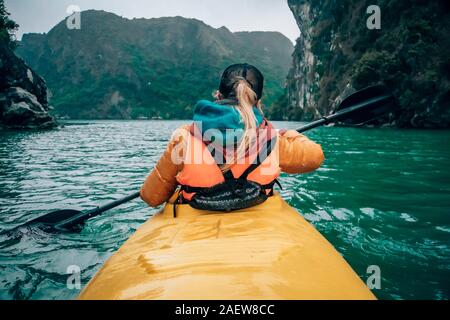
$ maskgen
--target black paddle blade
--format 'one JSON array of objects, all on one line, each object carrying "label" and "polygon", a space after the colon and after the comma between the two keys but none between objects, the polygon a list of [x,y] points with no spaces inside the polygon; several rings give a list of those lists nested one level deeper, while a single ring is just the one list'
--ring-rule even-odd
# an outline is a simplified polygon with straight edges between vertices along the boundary
[{"label": "black paddle blade", "polygon": [[81,226],[73,226],[70,230],[59,226],[60,223],[79,215],[83,213],[81,211],[68,209],[62,210],[57,210],[41,216],[9,230],[5,230],[0,233],[2,235],[6,235],[12,238],[16,238],[21,236],[21,234],[29,232],[29,230],[36,228],[46,232],[63,232],[68,231],[77,232],[81,230]]},{"label": "black paddle blade", "polygon": [[25,224],[27,226],[36,226],[41,229],[47,232],[77,232],[81,231],[84,224],[85,220],[74,222],[67,226],[67,221],[71,221],[81,216],[85,216],[87,214],[81,211],[69,209],[60,210],[54,211],[32,220]]},{"label": "black paddle blade", "polygon": [[334,113],[345,113],[346,110],[354,109],[353,111],[338,119],[338,122],[347,125],[360,125],[369,122],[386,114],[395,111],[398,106],[393,96],[385,86],[379,85],[371,86],[353,93],[347,97],[339,104]]},{"label": "black paddle blade", "polygon": [[65,209],[63,210],[59,210],[48,213],[30,221],[26,223],[26,225],[37,224],[41,224],[43,223],[49,225],[53,225],[61,222],[81,213],[81,211],[69,209]]},{"label": "black paddle blade", "polygon": [[136,198],[140,197],[140,192],[138,191],[129,195],[88,211],[81,211],[68,209],[55,211],[51,212],[30,221],[9,231],[6,231],[6,233],[14,231],[24,227],[31,227],[35,226],[43,230],[50,232],[76,232],[81,231],[86,220],[101,214],[104,212]]}]

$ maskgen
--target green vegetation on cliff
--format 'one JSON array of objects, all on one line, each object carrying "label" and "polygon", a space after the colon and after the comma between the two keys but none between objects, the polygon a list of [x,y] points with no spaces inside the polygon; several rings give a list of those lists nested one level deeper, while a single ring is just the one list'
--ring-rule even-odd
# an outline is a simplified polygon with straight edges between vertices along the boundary
[{"label": "green vegetation on cliff", "polygon": [[11,48],[15,48],[14,33],[17,30],[18,26],[15,22],[9,18],[9,13],[5,7],[4,0],[0,0],[0,46],[4,47],[5,46]]},{"label": "green vegetation on cliff", "polygon": [[[284,105],[290,118],[301,119],[313,119],[331,111],[331,103],[343,92],[347,93],[374,84],[383,83],[392,89],[401,106],[400,112],[378,122],[404,127],[450,127],[450,38],[448,34],[450,27],[450,2],[442,0],[438,1],[380,0],[376,2],[366,0],[358,1],[344,0],[340,1],[328,0],[289,0],[289,5],[297,20],[302,36],[298,39],[294,55],[294,64],[289,74],[286,100]],[[381,29],[367,29],[366,21],[370,14],[366,13],[368,5],[378,4],[381,14]]]},{"label": "green vegetation on cliff", "polygon": [[16,52],[45,78],[51,93],[50,101],[57,115],[73,118],[89,118],[124,119],[144,117],[179,118],[191,118],[193,106],[198,99],[210,98],[213,91],[217,88],[221,71],[229,64],[245,61],[260,68],[266,79],[264,102],[268,106],[282,94],[286,75],[291,63],[292,43],[282,34],[275,32],[231,32],[224,27],[215,29],[198,20],[175,17],[129,20],[107,12],[90,10],[81,13],[81,30],[69,30],[63,20],[47,34],[25,34]]}]

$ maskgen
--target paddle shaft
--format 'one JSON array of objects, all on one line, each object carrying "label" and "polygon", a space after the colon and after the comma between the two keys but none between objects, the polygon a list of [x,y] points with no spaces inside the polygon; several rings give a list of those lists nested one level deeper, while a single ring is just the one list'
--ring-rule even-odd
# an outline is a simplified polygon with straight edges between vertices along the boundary
[{"label": "paddle shaft", "polygon": [[311,122],[304,126],[296,130],[296,131],[300,133],[322,125],[327,124],[334,122],[359,109],[372,104],[378,103],[385,100],[392,98],[390,95],[384,95],[375,98],[369,99],[361,103],[357,104],[353,106],[337,112],[328,116],[325,116],[321,119]]},{"label": "paddle shaft", "polygon": [[120,199],[111,202],[104,205],[88,211],[81,213],[63,221],[57,224],[55,228],[64,228],[70,225],[76,225],[82,223],[86,220],[95,216],[99,215],[104,212],[120,205],[127,202],[139,197],[141,192],[136,192]]}]

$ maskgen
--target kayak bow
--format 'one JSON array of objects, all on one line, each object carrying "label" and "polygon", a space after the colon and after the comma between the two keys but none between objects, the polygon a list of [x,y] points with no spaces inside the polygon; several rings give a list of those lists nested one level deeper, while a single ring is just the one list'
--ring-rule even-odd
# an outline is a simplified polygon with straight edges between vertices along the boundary
[{"label": "kayak bow", "polygon": [[177,218],[173,218],[173,208],[171,203],[143,224],[105,264],[79,295],[79,299],[375,299],[375,297],[343,258],[323,236],[277,194],[258,206],[229,213],[220,213],[196,210],[187,205],[177,205]]}]

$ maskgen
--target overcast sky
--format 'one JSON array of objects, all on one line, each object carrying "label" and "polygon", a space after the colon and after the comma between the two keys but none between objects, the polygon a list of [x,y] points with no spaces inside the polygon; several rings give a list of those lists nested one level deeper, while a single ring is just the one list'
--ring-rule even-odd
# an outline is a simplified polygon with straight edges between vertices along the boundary
[{"label": "overcast sky", "polygon": [[17,36],[20,40],[23,33],[36,32],[40,33],[47,32],[56,24],[67,16],[66,10],[71,5],[77,5],[81,10],[100,9],[111,12],[129,18],[146,18],[168,16],[182,16],[190,18],[196,18],[214,27],[225,26],[232,31],[279,31],[289,38],[294,42],[299,35],[299,31],[294,18],[287,4],[287,0],[6,0],[5,3],[8,10],[11,14],[11,18],[17,22],[20,26]]}]

